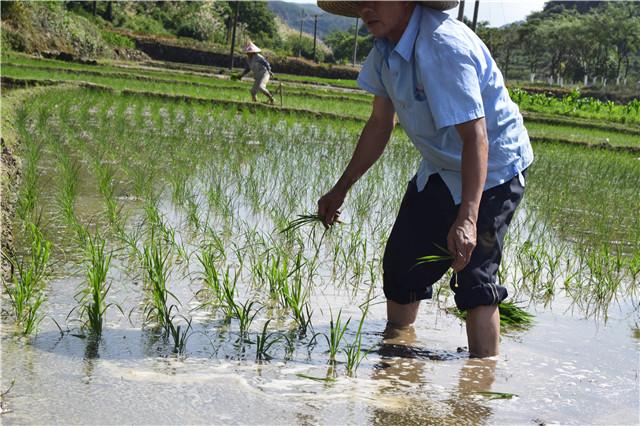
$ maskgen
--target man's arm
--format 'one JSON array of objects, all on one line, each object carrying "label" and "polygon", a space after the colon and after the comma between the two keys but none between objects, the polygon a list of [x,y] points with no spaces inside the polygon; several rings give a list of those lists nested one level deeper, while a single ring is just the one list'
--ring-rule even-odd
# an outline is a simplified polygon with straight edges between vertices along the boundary
[{"label": "man's arm", "polygon": [[447,242],[449,251],[455,257],[451,267],[457,272],[464,268],[468,263],[477,241],[477,233],[476,226],[479,207],[487,175],[488,149],[488,142],[485,119],[480,118],[457,125],[455,126],[463,142],[461,171],[462,179],[462,199],[456,220],[449,232]]},{"label": "man's arm", "polygon": [[363,129],[351,159],[342,175],[330,191],[318,200],[318,215],[322,217],[326,227],[332,225],[339,215],[339,209],[343,202],[349,189],[377,160],[385,149],[394,126],[394,108],[390,99],[382,97],[374,96],[372,113]]}]

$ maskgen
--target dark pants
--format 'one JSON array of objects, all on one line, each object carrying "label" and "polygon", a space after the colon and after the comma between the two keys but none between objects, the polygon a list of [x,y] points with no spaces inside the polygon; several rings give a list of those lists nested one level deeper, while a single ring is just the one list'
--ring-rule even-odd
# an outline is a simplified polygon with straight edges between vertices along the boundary
[{"label": "dark pants", "polygon": [[[447,235],[456,218],[459,206],[455,204],[448,188],[438,174],[430,176],[423,191],[418,192],[415,177],[410,181],[385,249],[383,263],[385,296],[401,305],[432,297],[432,285],[444,275],[451,265],[452,260],[429,262],[416,266],[418,258],[429,255],[447,256]],[[496,305],[508,297],[506,288],[496,283],[497,272],[501,260],[504,238],[509,224],[524,192],[524,188],[517,177],[483,192],[477,220],[477,244],[467,266],[452,277],[450,285],[454,293],[457,308],[468,309],[483,305]]]}]

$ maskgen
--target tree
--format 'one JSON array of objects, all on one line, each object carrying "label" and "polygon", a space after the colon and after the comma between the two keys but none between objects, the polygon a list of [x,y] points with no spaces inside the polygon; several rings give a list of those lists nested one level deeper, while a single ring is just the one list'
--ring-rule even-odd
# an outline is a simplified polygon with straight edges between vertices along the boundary
[{"label": "tree", "polygon": [[629,2],[608,2],[592,14],[592,21],[597,32],[601,40],[605,43],[612,52],[615,63],[615,77],[620,79],[622,63],[625,63],[628,71],[629,57],[640,49],[640,5]]},{"label": "tree", "polygon": [[[245,24],[252,39],[256,44],[271,47],[278,47],[281,41],[277,31],[277,27],[274,14],[268,7],[266,2],[256,1],[238,1],[239,10],[238,21]],[[226,2],[229,8],[235,10],[235,2]],[[230,25],[230,17],[227,17],[226,25]]]},{"label": "tree", "polygon": [[[328,35],[325,39],[326,44],[332,49],[335,62],[351,62],[353,57],[354,45],[355,41],[354,37],[355,27],[353,27],[348,31],[334,31]],[[373,36],[371,35],[361,36],[361,30],[358,31],[358,43],[357,60],[360,61],[364,60],[373,46]]]}]

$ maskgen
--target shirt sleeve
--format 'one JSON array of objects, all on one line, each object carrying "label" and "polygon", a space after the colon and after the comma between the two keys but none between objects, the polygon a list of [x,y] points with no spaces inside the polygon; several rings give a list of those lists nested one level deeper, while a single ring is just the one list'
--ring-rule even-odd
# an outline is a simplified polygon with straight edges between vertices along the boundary
[{"label": "shirt sleeve", "polygon": [[374,46],[368,55],[357,78],[357,83],[359,87],[376,96],[388,97],[387,93],[382,81],[381,75],[382,57]]},{"label": "shirt sleeve", "polygon": [[472,48],[445,42],[434,42],[433,48],[421,49],[425,54],[418,55],[419,67],[428,103],[437,129],[459,124],[485,116],[480,84],[481,62],[474,53]]}]

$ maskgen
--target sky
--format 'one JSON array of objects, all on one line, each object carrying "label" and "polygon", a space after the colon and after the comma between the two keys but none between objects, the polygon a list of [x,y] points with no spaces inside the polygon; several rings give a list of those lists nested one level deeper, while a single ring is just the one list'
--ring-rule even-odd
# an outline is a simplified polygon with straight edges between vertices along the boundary
[{"label": "sky", "polygon": [[[479,4],[478,21],[488,21],[491,27],[499,27],[517,21],[525,19],[527,15],[533,12],[542,10],[545,0],[512,0],[508,1],[494,0],[480,0]],[[465,16],[472,20],[475,1],[465,1]],[[315,4],[315,1],[305,0],[284,0],[295,3],[311,3]],[[458,9],[457,7],[448,12],[453,16],[457,16]]]}]

